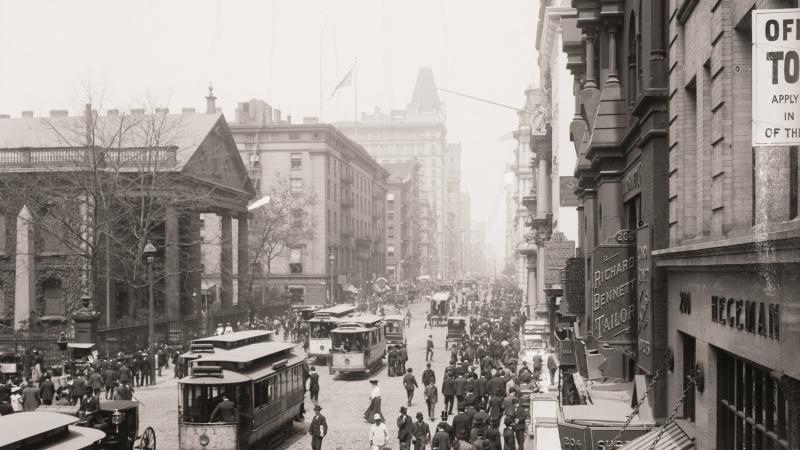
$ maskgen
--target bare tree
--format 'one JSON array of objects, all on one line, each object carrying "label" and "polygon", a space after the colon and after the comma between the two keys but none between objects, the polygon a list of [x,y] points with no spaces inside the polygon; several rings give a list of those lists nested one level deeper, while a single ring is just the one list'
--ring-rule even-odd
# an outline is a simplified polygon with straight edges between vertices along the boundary
[{"label": "bare tree", "polygon": [[[74,304],[79,295],[98,296],[103,290],[101,281],[122,281],[140,301],[147,285],[147,267],[142,254],[149,239],[158,247],[164,247],[164,219],[168,215],[203,209],[211,192],[205,187],[194,183],[175,170],[178,149],[192,137],[184,134],[181,116],[167,114],[166,110],[152,108],[137,110],[130,114],[114,114],[100,117],[88,102],[83,116],[45,118],[34,126],[44,144],[36,148],[5,150],[6,173],[0,181],[0,189],[7,205],[5,213],[16,213],[22,205],[27,205],[33,213],[34,226],[46,250],[51,250],[60,257],[65,270],[80,272],[80,281],[64,287],[68,295],[67,304]],[[131,301],[128,312],[132,315],[138,302]]]},{"label": "bare tree", "polygon": [[[267,277],[271,274],[273,262],[278,258],[289,256],[291,250],[309,241],[314,237],[315,219],[311,211],[316,202],[316,196],[309,188],[302,186],[292,186],[290,178],[275,172],[273,183],[267,187],[266,194],[270,201],[251,212],[249,244],[251,263],[255,275],[263,272]],[[253,298],[253,277],[250,277],[250,298]],[[266,270],[259,270],[262,266]]]}]

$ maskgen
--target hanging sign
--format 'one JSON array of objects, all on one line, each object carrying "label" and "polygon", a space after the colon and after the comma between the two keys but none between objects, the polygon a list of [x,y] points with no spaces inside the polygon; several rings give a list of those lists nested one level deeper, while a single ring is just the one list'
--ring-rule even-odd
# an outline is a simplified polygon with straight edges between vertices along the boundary
[{"label": "hanging sign", "polygon": [[[752,47],[752,146],[791,146],[800,145],[800,9],[757,9],[752,11],[752,33],[754,41]],[[734,66],[734,72],[741,70],[739,66]]]},{"label": "hanging sign", "polygon": [[590,282],[592,291],[591,306],[592,335],[599,341],[619,345],[628,345],[635,344],[636,334],[636,266],[636,245],[612,244],[602,244],[595,249],[592,254]]},{"label": "hanging sign", "polygon": [[636,235],[637,257],[636,296],[638,316],[637,353],[637,364],[646,372],[652,374],[654,370],[652,345],[654,336],[652,324],[653,316],[653,306],[651,301],[652,293],[652,256],[651,231],[648,225],[638,229]]}]

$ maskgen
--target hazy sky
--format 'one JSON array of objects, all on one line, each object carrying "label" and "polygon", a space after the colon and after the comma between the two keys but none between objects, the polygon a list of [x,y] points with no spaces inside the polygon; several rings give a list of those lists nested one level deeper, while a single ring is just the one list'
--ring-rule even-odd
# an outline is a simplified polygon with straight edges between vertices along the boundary
[{"label": "hazy sky", "polygon": [[[203,112],[208,83],[212,82],[223,113],[233,120],[236,102],[259,97],[297,118],[319,115],[322,85],[324,121],[351,120],[354,112],[353,87],[344,89],[328,100],[331,91],[357,58],[358,110],[404,108],[410,98],[418,67],[431,66],[438,86],[520,107],[524,101],[523,91],[532,81],[536,62],[534,46],[538,4],[536,0],[501,0],[493,2],[474,0],[313,0],[60,1],[0,0],[0,39],[4,44],[0,62],[0,112],[19,117],[21,110],[33,110],[39,116],[51,109],[68,109],[75,115],[85,100],[85,85],[102,94],[104,108],[128,109],[145,103],[178,109],[192,106]],[[472,195],[472,220],[488,222],[497,251],[503,251],[503,173],[515,141],[498,139],[517,127],[516,112],[441,93],[448,107],[449,140],[462,143],[462,188]]]}]

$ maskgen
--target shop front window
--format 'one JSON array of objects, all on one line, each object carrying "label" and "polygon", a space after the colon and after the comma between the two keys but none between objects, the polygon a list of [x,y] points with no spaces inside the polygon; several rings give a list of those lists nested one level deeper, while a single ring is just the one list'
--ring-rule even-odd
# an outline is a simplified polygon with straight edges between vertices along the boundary
[{"label": "shop front window", "polygon": [[800,425],[798,402],[791,400],[793,392],[800,388],[800,381],[791,378],[778,371],[771,370],[717,348],[717,394],[718,398],[717,449],[722,450],[736,449],[747,450],[797,449],[799,443],[796,431]]}]

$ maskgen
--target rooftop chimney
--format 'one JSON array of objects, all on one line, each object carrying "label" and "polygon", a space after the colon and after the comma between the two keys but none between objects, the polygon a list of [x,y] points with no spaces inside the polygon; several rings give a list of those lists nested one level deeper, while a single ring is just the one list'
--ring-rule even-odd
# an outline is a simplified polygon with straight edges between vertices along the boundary
[{"label": "rooftop chimney", "polygon": [[133,108],[135,109],[131,109],[131,114],[135,116],[140,116],[144,115],[145,110],[141,108]]},{"label": "rooftop chimney", "polygon": [[49,117],[52,118],[64,117],[68,117],[68,111],[66,110],[50,110],[49,113]]},{"label": "rooftop chimney", "polygon": [[184,115],[188,115],[195,114],[196,111],[195,108],[191,107],[184,107],[183,109],[182,107],[181,113]]},{"label": "rooftop chimney", "polygon": [[310,116],[312,117],[303,117],[302,122],[304,124],[317,124],[320,122],[319,121],[318,117],[314,116]]},{"label": "rooftop chimney", "polygon": [[33,118],[33,111],[27,110],[22,112],[21,114],[22,118]]},{"label": "rooftop chimney", "polygon": [[216,98],[213,94],[213,87],[210,82],[208,89],[209,93],[206,97],[207,103],[206,114],[216,114],[217,110],[215,103]]},{"label": "rooftop chimney", "polygon": [[156,108],[155,111],[156,114],[163,114],[165,115],[169,114],[169,109],[167,108]]},{"label": "rooftop chimney", "polygon": [[119,110],[117,109],[111,109],[107,110],[107,116],[111,117],[115,117],[119,116]]},{"label": "rooftop chimney", "polygon": [[10,115],[6,114],[0,114],[0,119],[10,119]]}]

